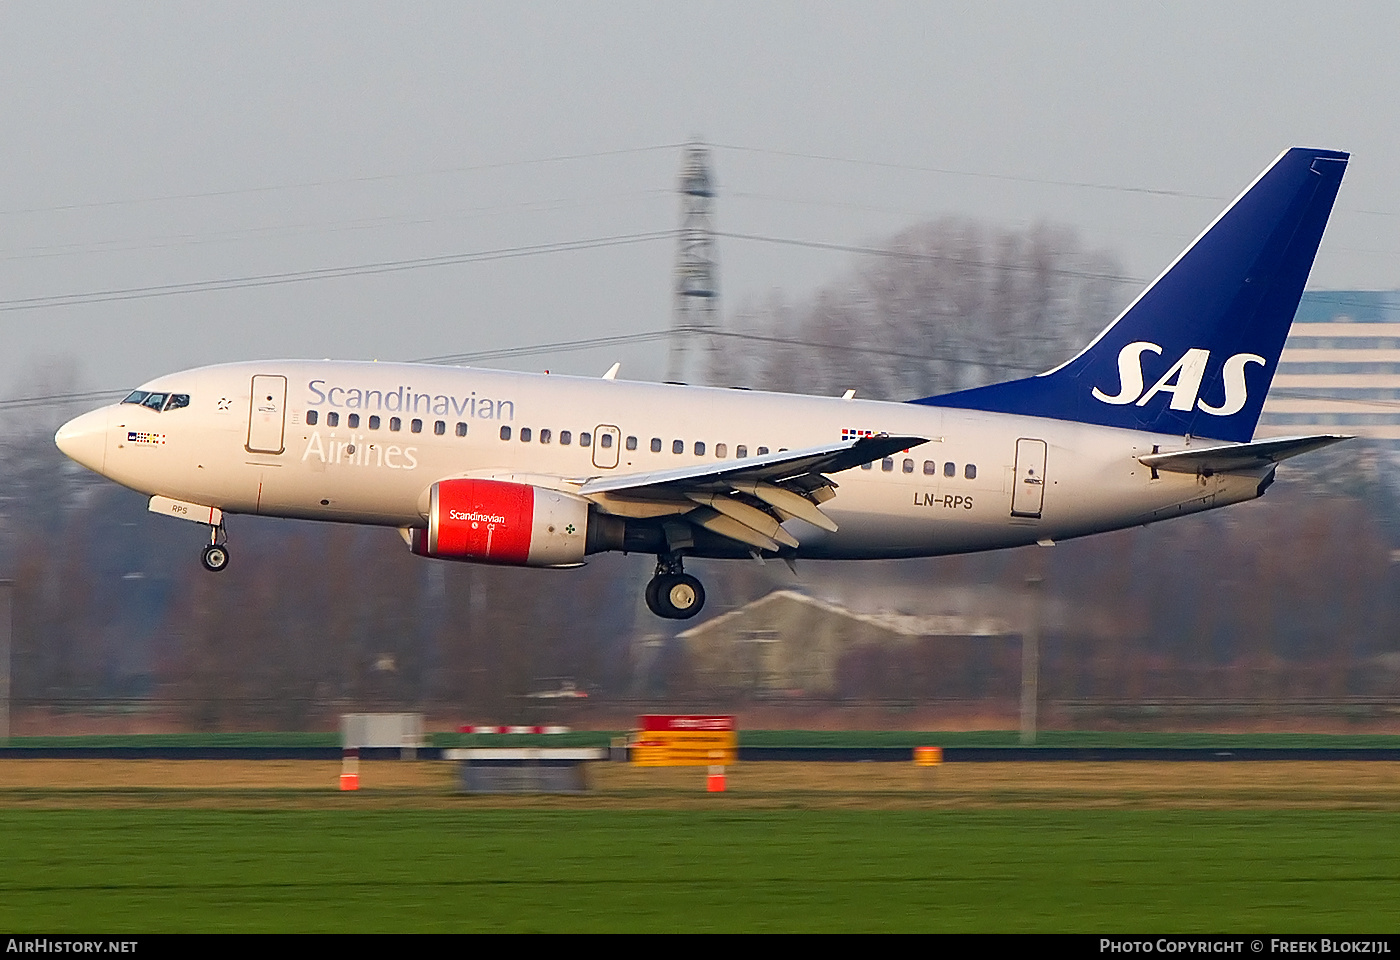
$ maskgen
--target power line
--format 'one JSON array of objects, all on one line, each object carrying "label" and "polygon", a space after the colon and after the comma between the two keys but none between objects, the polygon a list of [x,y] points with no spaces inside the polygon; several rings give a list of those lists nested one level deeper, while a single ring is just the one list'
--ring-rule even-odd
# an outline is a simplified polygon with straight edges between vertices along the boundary
[{"label": "power line", "polygon": [[686,144],[678,142],[610,150],[559,155],[434,169],[404,173],[371,175],[336,179],[304,181],[264,186],[113,200],[0,210],[0,216],[168,202],[183,200],[217,198],[329,186],[388,181],[454,173],[470,172],[563,162],[659,151],[680,149]]},{"label": "power line", "polygon": [[29,407],[65,405],[84,402],[91,402],[112,399],[126,395],[127,390],[97,390],[15,398],[0,401],[0,409],[20,409]]},{"label": "power line", "polygon": [[[565,353],[611,346],[620,346],[666,340],[675,331],[669,328],[636,333],[493,349],[413,359],[406,362],[432,364],[463,364],[482,360],[532,356],[550,353]],[[928,354],[914,354],[901,350],[845,344],[836,344],[758,334],[700,328],[685,328],[684,332],[692,334],[703,332],[709,335],[737,340],[873,355],[896,356],[910,359],[965,363],[1025,373],[1036,372],[1036,368],[986,361],[970,361],[950,355]],[[44,405],[68,404],[114,398],[123,395],[128,391],[109,389],[16,398],[0,401],[0,409],[15,409]]]},{"label": "power line", "polygon": [[[150,298],[360,276],[635,244],[675,237],[675,230],[665,230],[445,255],[230,278],[46,296],[0,300],[0,312]],[[956,265],[1048,273],[1052,275],[1124,283],[1147,283],[1140,277],[1065,268],[1053,268],[850,244],[734,232],[716,231],[716,236],[745,241],[893,258],[913,262],[942,262]],[[1351,293],[1318,291],[1307,294],[1311,299],[1346,306],[1368,306]]]},{"label": "power line", "polygon": [[916,354],[905,350],[823,342],[715,329],[707,327],[689,326],[631,334],[480,351],[429,358],[409,362],[454,363],[469,363],[477,360],[559,353],[664,340],[673,333],[688,335],[703,335],[743,341],[793,346],[816,350],[828,350],[869,355],[894,356],[918,360],[963,363],[1026,373],[1038,372],[1038,368],[988,361],[974,360],[943,354]]},{"label": "power line", "polygon": [[1067,187],[1178,198],[1209,200],[1229,199],[1216,196],[1196,194],[1183,191],[1126,186],[1085,181],[1064,180],[975,171],[946,167],[928,166],[755,147],[734,144],[712,143],[713,148],[789,158],[816,160],[884,169],[891,169],[998,181]]},{"label": "power line", "polygon": [[131,237],[91,242],[0,249],[0,260],[9,261],[50,259],[73,256],[86,256],[177,247],[284,238],[290,236],[320,235],[455,222],[485,218],[504,213],[525,213],[548,212],[591,205],[612,204],[615,209],[622,204],[668,194],[668,190],[657,188],[630,191],[582,200],[556,199],[499,203],[453,210],[439,210],[432,215],[408,214],[358,218],[347,220],[314,221],[194,234],[169,234],[143,238]]},{"label": "power line", "polygon": [[715,235],[727,238],[807,248],[881,256],[916,262],[939,262],[957,265],[996,268],[1000,269],[1121,282],[1146,283],[1145,278],[1060,268],[1047,268],[1032,264],[1022,264],[937,254],[927,254],[895,249],[777,237],[765,235],[718,231]]},{"label": "power line", "polygon": [[619,335],[483,350],[465,353],[414,359],[406,362],[417,363],[448,364],[467,363],[478,360],[540,355],[546,353],[563,353],[609,346],[617,346],[664,340],[672,334],[671,329]]},{"label": "power line", "polygon": [[[912,164],[750,146],[735,144],[709,143],[714,149],[798,159],[803,159],[895,170],[1035,185],[1051,186],[1196,200],[1230,201],[1234,196],[1207,195],[1177,190],[1128,186],[1090,181],[1081,181],[995,173],[985,171]],[[1342,211],[1370,216],[1389,217],[1400,217],[1400,212],[1340,207]]]},{"label": "power line", "polygon": [[[1034,374],[1041,368],[983,360],[973,360],[957,355],[912,353],[906,350],[833,343],[697,327],[685,328],[684,332],[744,341],[866,355],[895,356],[913,360],[954,363],[1004,370],[1014,373]],[[627,334],[535,344],[413,359],[409,363],[452,365],[470,363],[474,361],[574,352],[611,346],[620,346],[666,340],[673,332],[672,328]],[[62,405],[116,398],[128,393],[124,388],[43,395],[0,400],[0,409],[17,409],[47,405]],[[1282,388],[1269,391],[1269,397],[1314,400],[1400,408],[1400,400],[1373,399],[1302,393]]]},{"label": "power line", "polygon": [[[429,169],[416,171],[294,182],[253,187],[30,207],[19,207],[0,210],[0,216],[16,215],[243,196],[322,187],[382,182],[459,173],[468,173],[682,149],[687,142],[668,142],[641,146]],[[1169,189],[1126,186],[1119,184],[1017,175],[939,166],[901,163],[863,158],[785,150],[730,143],[708,143],[715,149],[761,155],[967,178],[1186,199],[1221,201],[1231,198]],[[1367,216],[1398,217],[1398,212],[1344,207],[1338,209]]]},{"label": "power line", "polygon": [[[152,298],[370,275],[626,245],[675,237],[673,229],[570,241],[562,241],[456,254],[188,282],[0,300],[0,312]],[[939,262],[1019,270],[1038,269],[1028,266],[845,244],[719,231],[716,235],[742,240],[889,257],[920,262]],[[1042,271],[1056,275],[1124,282],[1143,282],[1138,278],[1050,267]]]},{"label": "power line", "polygon": [[185,294],[270,286],[283,284],[405,271],[410,270],[635,244],[674,237],[674,231],[667,230],[589,239],[538,244],[466,253],[220,279],[5,300],[0,300],[0,311],[9,311],[152,298]]}]

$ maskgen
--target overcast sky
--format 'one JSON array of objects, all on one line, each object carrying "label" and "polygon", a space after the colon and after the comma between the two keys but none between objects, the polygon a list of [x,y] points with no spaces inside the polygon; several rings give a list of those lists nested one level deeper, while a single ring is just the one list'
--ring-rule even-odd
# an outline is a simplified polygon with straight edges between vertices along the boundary
[{"label": "overcast sky", "polygon": [[[644,239],[677,226],[679,144],[698,136],[712,145],[720,231],[844,246],[871,243],[920,220],[953,214],[1018,228],[1045,220],[1074,225],[1087,246],[1114,251],[1129,275],[1150,279],[1284,147],[1304,144],[1354,152],[1310,285],[1314,288],[1400,288],[1399,3],[1310,3],[581,3],[0,3],[0,379],[0,395],[25,394],[42,364],[74,361],[86,388],[122,388],[175,368],[279,356],[407,359],[664,329],[670,321],[674,239]],[[726,316],[776,290],[797,301],[851,268],[853,255],[784,243],[720,239],[722,309]],[[595,374],[622,358],[624,378],[661,377],[665,345],[658,343],[491,361],[509,367]],[[134,298],[131,290],[454,256],[455,264]],[[593,241],[607,245],[503,258],[494,252]]]}]

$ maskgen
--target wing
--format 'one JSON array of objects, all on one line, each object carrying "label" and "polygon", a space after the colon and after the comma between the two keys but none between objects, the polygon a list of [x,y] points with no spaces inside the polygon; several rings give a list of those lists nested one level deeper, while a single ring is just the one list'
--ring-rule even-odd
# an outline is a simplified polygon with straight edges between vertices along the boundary
[{"label": "wing", "polygon": [[1152,468],[1174,472],[1202,474],[1208,476],[1214,473],[1258,469],[1294,456],[1331,445],[1352,437],[1339,435],[1314,435],[1309,436],[1274,438],[1253,442],[1146,455],[1138,458],[1141,463]]},{"label": "wing", "polygon": [[926,438],[882,435],[850,440],[815,447],[647,473],[592,477],[578,480],[577,493],[593,501],[604,512],[637,518],[683,516],[684,520],[757,549],[778,552],[781,546],[798,547],[798,541],[779,525],[789,518],[798,518],[832,532],[837,526],[818,507],[833,495],[836,484],[825,475],[862,465],[926,442]]}]

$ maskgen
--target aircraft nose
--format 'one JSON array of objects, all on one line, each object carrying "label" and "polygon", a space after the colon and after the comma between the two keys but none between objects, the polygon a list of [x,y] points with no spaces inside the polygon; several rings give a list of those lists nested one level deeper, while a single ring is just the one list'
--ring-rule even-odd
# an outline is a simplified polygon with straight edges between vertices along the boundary
[{"label": "aircraft nose", "polygon": [[69,458],[95,472],[104,473],[109,410],[102,408],[81,415],[65,423],[55,434],[55,444]]}]

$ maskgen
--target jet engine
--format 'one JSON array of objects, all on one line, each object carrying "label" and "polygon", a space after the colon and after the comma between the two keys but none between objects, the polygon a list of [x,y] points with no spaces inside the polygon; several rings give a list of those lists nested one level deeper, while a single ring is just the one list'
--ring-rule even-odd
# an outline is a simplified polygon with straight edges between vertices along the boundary
[{"label": "jet engine", "polygon": [[416,554],[429,557],[522,566],[543,567],[579,564],[587,552],[590,502],[570,494],[527,484],[483,479],[454,479],[436,482],[431,486],[427,530],[412,530],[411,549]]}]

